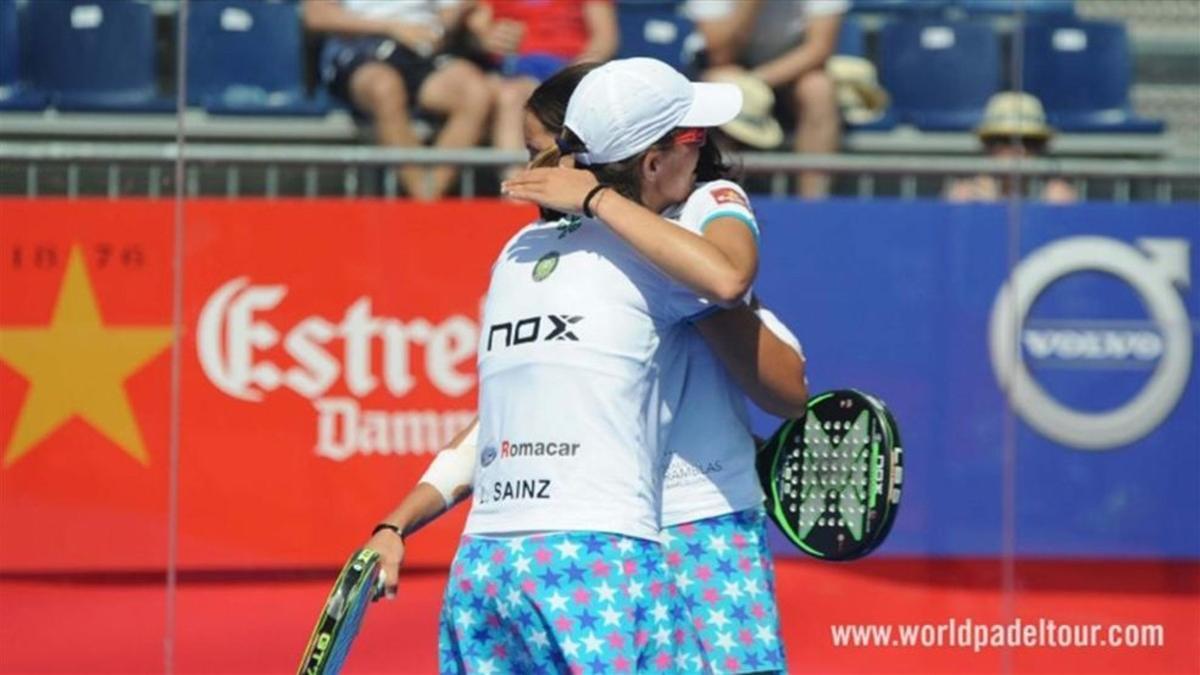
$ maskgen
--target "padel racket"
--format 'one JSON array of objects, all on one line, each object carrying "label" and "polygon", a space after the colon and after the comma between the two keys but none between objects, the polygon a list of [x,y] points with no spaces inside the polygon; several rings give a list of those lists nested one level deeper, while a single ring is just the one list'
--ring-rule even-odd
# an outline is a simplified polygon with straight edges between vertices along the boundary
[{"label": "padel racket", "polygon": [[360,626],[367,606],[381,590],[380,557],[376,551],[364,548],[353,554],[341,571],[324,606],[299,667],[298,675],[338,675]]},{"label": "padel racket", "polygon": [[821,559],[839,561],[850,560],[867,555],[885,539],[894,521],[900,501],[902,477],[902,450],[899,431],[891,413],[879,398],[854,390],[834,390],[810,398],[805,417],[786,421],[758,450],[758,474],[767,498],[767,512],[790,542],[804,552]]}]

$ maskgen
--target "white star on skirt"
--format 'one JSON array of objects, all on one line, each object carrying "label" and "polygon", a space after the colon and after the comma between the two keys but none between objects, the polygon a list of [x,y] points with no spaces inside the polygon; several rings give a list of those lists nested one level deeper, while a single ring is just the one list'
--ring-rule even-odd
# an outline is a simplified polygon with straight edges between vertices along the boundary
[{"label": "white star on skirt", "polygon": [[604,625],[609,626],[615,626],[619,625],[621,614],[622,613],[615,611],[611,606],[599,612],[604,620]]},{"label": "white star on skirt", "polygon": [[729,623],[729,619],[725,615],[723,611],[717,610],[711,610],[709,613],[709,622],[715,624],[719,629],[723,629],[726,624]]},{"label": "white star on skirt", "polygon": [[[549,643],[546,632],[541,630],[534,630],[529,640],[531,644],[533,644],[540,648],[544,648],[548,647]],[[563,643],[565,652],[566,640]]]},{"label": "white star on skirt", "polygon": [[547,597],[547,601],[553,611],[565,611],[566,605],[568,599],[555,591],[552,595]]},{"label": "white star on skirt", "polygon": [[476,566],[472,573],[476,579],[481,579],[489,575],[489,568],[487,564],[482,561],[480,561]]},{"label": "white star on skirt", "polygon": [[577,559],[580,546],[569,540],[565,540],[562,542],[554,546],[559,552],[563,559]]},{"label": "white star on skirt", "polygon": [[723,536],[714,535],[709,537],[710,547],[721,556],[724,556],[729,547]]},{"label": "white star on skirt", "polygon": [[747,578],[744,583],[744,589],[747,594],[753,597],[755,597],[763,591],[760,589],[756,580],[752,578]]},{"label": "white star on skirt", "polygon": [[675,576],[676,585],[680,591],[686,591],[688,587],[694,583],[690,579],[686,573],[682,572]]},{"label": "white star on skirt", "polygon": [[475,619],[470,610],[459,610],[456,623],[462,626],[463,630],[469,629],[474,623]]},{"label": "white star on skirt", "polygon": [[656,601],[651,612],[656,623],[666,621],[668,612],[667,607],[660,602]]},{"label": "white star on skirt", "polygon": [[598,653],[603,643],[603,641],[595,637],[594,632],[589,632],[589,634],[583,638],[584,645],[588,653]]},{"label": "white star on skirt", "polygon": [[601,583],[595,590],[599,596],[601,601],[610,603],[614,601],[616,590],[610,586],[609,586],[606,581]]}]

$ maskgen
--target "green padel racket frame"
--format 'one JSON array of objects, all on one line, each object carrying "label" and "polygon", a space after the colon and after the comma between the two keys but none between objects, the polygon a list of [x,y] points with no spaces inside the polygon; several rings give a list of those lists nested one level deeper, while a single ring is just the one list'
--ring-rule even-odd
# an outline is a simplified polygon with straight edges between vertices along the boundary
[{"label": "green padel racket frame", "polygon": [[358,632],[367,606],[380,590],[380,555],[375,551],[364,548],[353,554],[342,569],[325,604],[309,641],[298,670],[298,675],[338,675],[349,652],[350,646]]},{"label": "green padel racket frame", "polygon": [[846,389],[826,392],[810,398],[804,418],[788,420],[758,449],[758,474],[767,498],[767,512],[788,540],[805,553],[824,560],[842,561],[865,557],[885,539],[895,519],[901,496],[903,455],[897,422],[881,399],[859,391]]}]

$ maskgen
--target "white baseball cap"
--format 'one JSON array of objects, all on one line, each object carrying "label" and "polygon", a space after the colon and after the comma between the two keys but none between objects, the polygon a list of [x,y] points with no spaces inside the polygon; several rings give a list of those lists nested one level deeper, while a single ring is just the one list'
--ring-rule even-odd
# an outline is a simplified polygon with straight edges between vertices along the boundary
[{"label": "white baseball cap", "polygon": [[674,129],[682,127],[717,127],[734,119],[742,108],[742,93],[734,84],[692,82],[666,63],[650,58],[631,58],[612,61],[593,70],[582,79],[569,100],[563,125],[581,139],[586,150],[575,155],[576,161],[587,166],[628,159],[647,149]]}]

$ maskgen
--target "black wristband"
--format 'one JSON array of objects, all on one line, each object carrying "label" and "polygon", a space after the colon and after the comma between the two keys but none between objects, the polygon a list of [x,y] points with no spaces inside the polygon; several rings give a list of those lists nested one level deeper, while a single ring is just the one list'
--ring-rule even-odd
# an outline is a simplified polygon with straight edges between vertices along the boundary
[{"label": "black wristband", "polygon": [[372,536],[373,536],[384,530],[392,530],[403,542],[404,538],[404,534],[399,526],[397,526],[390,523],[379,523],[372,531]]},{"label": "black wristband", "polygon": [[587,194],[583,202],[582,209],[585,216],[589,218],[594,218],[595,216],[590,207],[591,200],[601,191],[612,186],[608,185],[610,184],[600,183],[592,188]]}]

